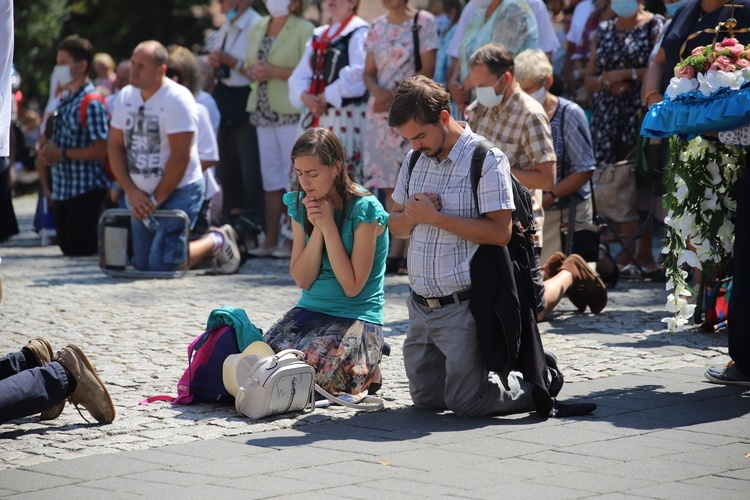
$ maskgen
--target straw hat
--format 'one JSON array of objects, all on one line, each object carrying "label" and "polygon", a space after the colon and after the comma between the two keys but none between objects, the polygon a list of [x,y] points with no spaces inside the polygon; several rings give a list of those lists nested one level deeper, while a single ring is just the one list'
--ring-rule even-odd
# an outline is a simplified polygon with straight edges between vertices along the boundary
[{"label": "straw hat", "polygon": [[239,389],[239,381],[244,381],[252,366],[262,358],[275,355],[273,349],[266,343],[262,341],[255,341],[248,346],[242,353],[228,356],[224,361],[222,371],[223,383],[227,391],[234,397]]}]

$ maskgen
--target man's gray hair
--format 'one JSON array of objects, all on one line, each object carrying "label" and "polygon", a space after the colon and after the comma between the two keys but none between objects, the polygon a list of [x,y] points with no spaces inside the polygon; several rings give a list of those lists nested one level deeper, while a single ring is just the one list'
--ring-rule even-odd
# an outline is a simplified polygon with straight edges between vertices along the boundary
[{"label": "man's gray hair", "polygon": [[529,83],[539,84],[544,82],[547,78],[553,74],[553,69],[548,57],[544,52],[538,49],[528,49],[517,55],[515,59],[515,78],[520,84]]}]

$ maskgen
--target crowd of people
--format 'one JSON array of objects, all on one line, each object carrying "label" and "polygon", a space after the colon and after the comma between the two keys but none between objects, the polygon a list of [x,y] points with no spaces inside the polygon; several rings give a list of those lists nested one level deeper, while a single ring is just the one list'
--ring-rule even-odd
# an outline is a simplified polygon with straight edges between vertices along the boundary
[{"label": "crowd of people", "polygon": [[[186,265],[181,258],[187,246],[190,268],[210,260],[217,273],[236,273],[244,258],[291,258],[290,273],[303,291],[300,302],[265,335],[275,350],[294,346],[329,368],[319,372],[336,392],[360,392],[381,383],[383,276],[389,271],[410,276],[410,328],[403,348],[412,398],[418,406],[450,409],[466,417],[535,408],[543,416],[581,415],[594,410],[593,405],[564,405],[554,400],[563,381],[553,356],[542,351],[536,327],[566,295],[580,312],[600,313],[608,304],[599,241],[584,249],[595,220],[593,172],[633,156],[642,108],[661,100],[681,43],[691,31],[724,18],[725,0],[657,0],[646,6],[639,0],[432,0],[421,10],[407,0],[380,0],[385,14],[368,23],[357,15],[360,0],[323,0],[327,23],[317,27],[304,17],[304,0],[265,0],[266,16],[256,11],[249,0],[220,0],[226,20],[210,39],[204,55],[151,40],[140,43],[120,65],[75,34],[60,41],[52,81],[60,99],[49,99],[54,121],[39,137],[37,160],[43,196],[53,201],[57,243],[65,255],[92,255],[98,251],[97,226],[100,207],[121,205],[131,210],[132,264],[139,270],[172,271]],[[486,326],[475,320],[472,261],[484,245],[503,247],[510,242],[514,204],[510,173],[530,191],[536,230],[530,261],[531,317],[520,314],[525,349],[517,354],[522,364],[488,375],[476,334]],[[642,188],[624,218],[610,220],[622,237],[636,236],[607,275],[657,278],[660,268],[652,252],[651,210],[659,190]],[[732,366],[712,373],[713,380],[749,382],[746,341],[735,329]],[[483,138],[490,141],[474,205],[469,174],[472,153]],[[155,210],[180,209],[188,215],[191,231],[186,235],[176,223],[154,218]],[[24,136],[33,135],[34,115],[24,115]],[[739,24],[750,26],[749,13],[739,11]],[[346,348],[346,366],[334,363],[332,352],[339,358]],[[258,226],[264,236],[260,245],[251,244]]]}]

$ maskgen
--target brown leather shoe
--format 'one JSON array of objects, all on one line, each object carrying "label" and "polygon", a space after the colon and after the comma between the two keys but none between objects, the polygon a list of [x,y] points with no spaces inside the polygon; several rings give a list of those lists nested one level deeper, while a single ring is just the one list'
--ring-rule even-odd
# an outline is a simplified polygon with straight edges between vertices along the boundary
[{"label": "brown leather shoe", "polygon": [[596,314],[602,311],[606,305],[608,300],[606,288],[601,279],[592,272],[583,258],[578,255],[574,254],[565,259],[560,269],[565,270],[571,273],[573,277],[573,285],[567,290],[566,295],[577,308],[580,312],[584,312],[588,305],[592,313]]},{"label": "brown leather shoe", "polygon": [[111,423],[115,417],[115,409],[111,398],[104,384],[98,376],[95,370],[81,349],[74,345],[70,344],[57,353],[55,360],[64,366],[73,376],[77,383],[75,391],[69,397],[69,401],[77,407],[81,405],[100,423]]},{"label": "brown leather shoe", "polygon": [[558,252],[553,253],[541,267],[541,269],[544,274],[545,280],[551,278],[556,275],[559,271],[563,263],[567,256],[562,252],[558,251]]},{"label": "brown leather shoe", "polygon": [[[38,366],[42,366],[52,361],[54,355],[53,350],[49,342],[45,338],[38,337],[28,342],[25,348],[35,356]],[[65,398],[60,403],[41,412],[40,417],[41,420],[51,420],[57,418],[63,411],[65,404]]]},{"label": "brown leather shoe", "polygon": [[54,353],[50,343],[44,338],[38,337],[28,342],[24,348],[30,351],[35,356],[38,366],[41,366],[52,361]]}]

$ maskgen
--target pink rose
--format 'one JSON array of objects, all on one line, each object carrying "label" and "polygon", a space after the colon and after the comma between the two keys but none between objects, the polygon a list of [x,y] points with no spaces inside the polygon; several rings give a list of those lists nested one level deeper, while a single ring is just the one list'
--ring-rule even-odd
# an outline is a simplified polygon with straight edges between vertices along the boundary
[{"label": "pink rose", "polygon": [[731,63],[726,65],[721,63],[717,60],[716,62],[712,63],[710,67],[708,68],[711,70],[718,71],[731,72],[735,71],[735,66]]},{"label": "pink rose", "polygon": [[740,57],[743,52],[744,48],[740,45],[735,45],[728,48],[728,49],[732,58],[736,59]]},{"label": "pink rose", "polygon": [[738,43],[736,39],[730,38],[726,38],[719,44],[723,47],[732,47],[738,45]]},{"label": "pink rose", "polygon": [[720,44],[722,43],[716,43],[714,46],[714,51],[720,51],[724,49],[724,47]]},{"label": "pink rose", "polygon": [[696,72],[694,68],[694,67],[690,65],[686,65],[681,69],[679,73],[679,77],[683,77],[689,79],[695,78]]},{"label": "pink rose", "polygon": [[704,48],[702,47],[698,47],[694,48],[692,52],[691,51],[691,56],[702,56]]},{"label": "pink rose", "polygon": [[732,66],[733,68],[733,60],[726,56],[719,56],[716,60],[715,62],[720,64],[726,67]]},{"label": "pink rose", "polygon": [[742,69],[750,67],[750,61],[746,59],[738,59],[735,63],[738,68]]}]

